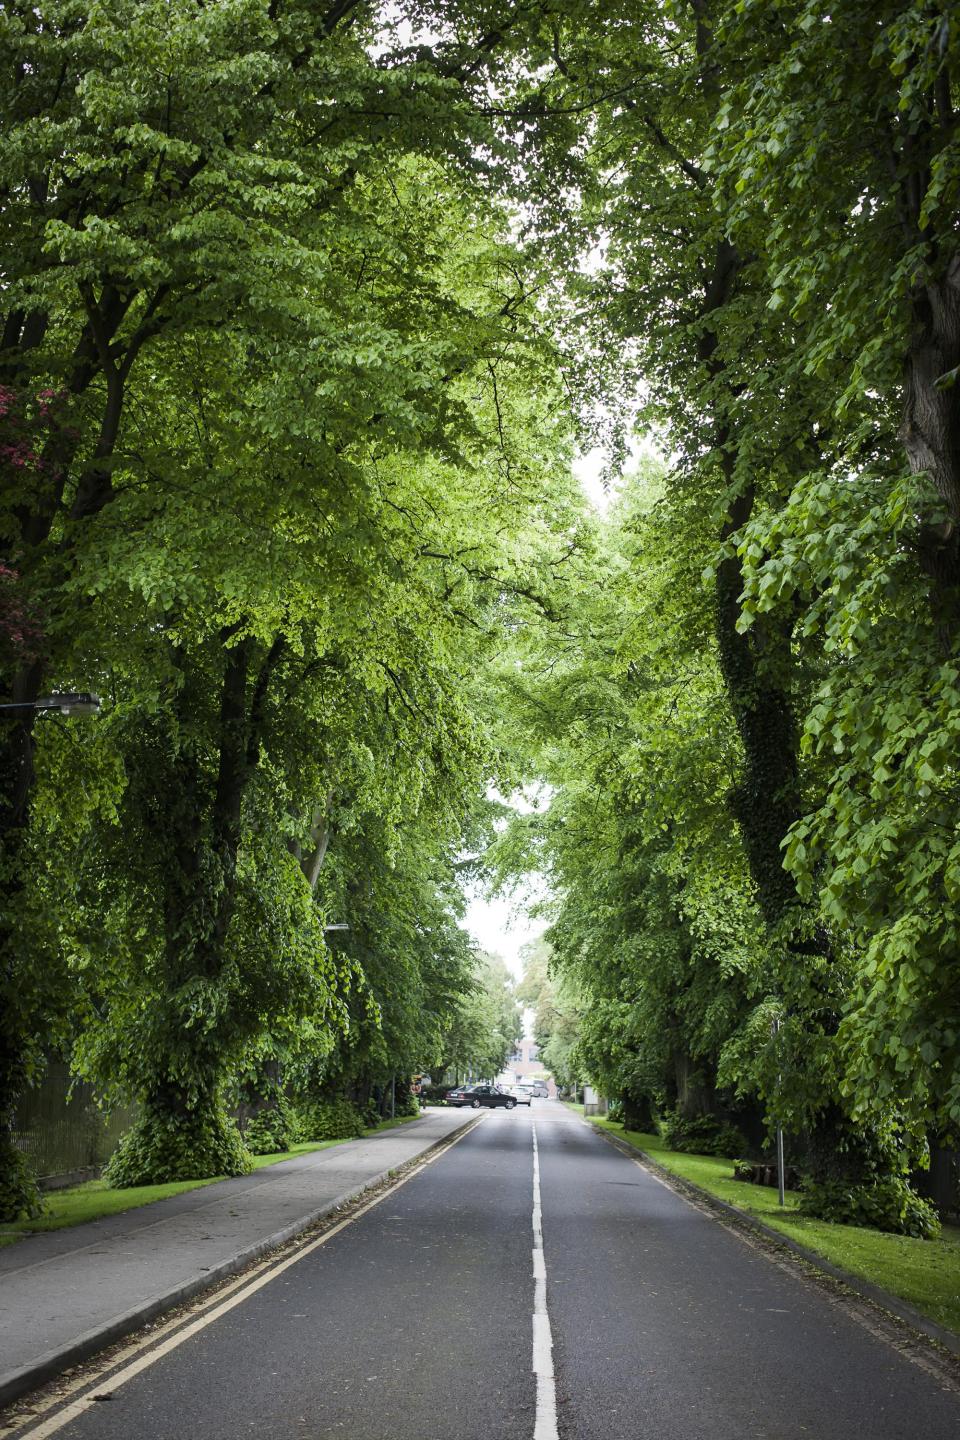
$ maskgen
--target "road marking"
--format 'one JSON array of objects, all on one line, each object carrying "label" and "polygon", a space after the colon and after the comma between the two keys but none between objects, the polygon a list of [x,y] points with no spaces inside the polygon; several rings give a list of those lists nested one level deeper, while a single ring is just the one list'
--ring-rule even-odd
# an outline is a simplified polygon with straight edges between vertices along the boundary
[{"label": "road marking", "polygon": [[591,1124],[587,1118],[576,1116],[579,1122],[639,1168],[643,1174],[789,1277],[791,1281],[813,1289],[820,1299],[906,1360],[933,1377],[950,1393],[960,1393],[953,1355],[941,1351],[936,1342],[911,1329],[908,1322],[883,1310],[882,1306],[848,1288],[840,1297],[827,1288],[832,1278],[829,1272],[819,1269],[815,1262],[788,1250],[777,1253],[773,1248],[778,1242],[765,1234],[751,1235],[746,1227],[731,1223],[709,1204],[709,1191],[705,1201],[696,1198],[654,1171],[641,1157],[630,1153],[625,1147],[629,1144]]},{"label": "road marking", "polygon": [[532,1320],[532,1367],[536,1380],[536,1416],[533,1440],[558,1440],[555,1379],[552,1352],[552,1335],[546,1299],[546,1271],[543,1245],[539,1158],[536,1124],[532,1124],[533,1150],[533,1195],[532,1224],[534,1243],[532,1254],[535,1285],[534,1310]]},{"label": "road marking", "polygon": [[[93,1375],[89,1373],[73,1387],[87,1391],[37,1425],[22,1430],[16,1425],[4,1432],[8,1440],[46,1440],[91,1409],[106,1393],[110,1394],[239,1305],[292,1266],[325,1244],[343,1230],[388,1198],[469,1134],[489,1112],[485,1112],[454,1135],[452,1139],[419,1162],[393,1184],[316,1239],[305,1244],[293,1254],[282,1260],[265,1262],[245,1284],[243,1276],[226,1288],[235,1292],[228,1298],[206,1299],[204,1312],[196,1320],[183,1324],[181,1317],[163,1328],[176,1332],[155,1346],[156,1335],[136,1341]],[[114,1373],[114,1369],[126,1356],[142,1350],[145,1344],[154,1347]],[[61,1393],[39,1408],[53,1410],[64,1401]],[[544,1432],[544,1440],[553,1440],[555,1432]],[[538,1430],[534,1440],[542,1440]]]}]

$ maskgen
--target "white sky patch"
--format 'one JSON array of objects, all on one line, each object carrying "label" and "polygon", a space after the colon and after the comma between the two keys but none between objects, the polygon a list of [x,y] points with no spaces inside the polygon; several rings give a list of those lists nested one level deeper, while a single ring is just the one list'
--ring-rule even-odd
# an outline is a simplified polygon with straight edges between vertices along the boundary
[{"label": "white sky patch", "polygon": [[[524,945],[540,937],[550,922],[544,917],[534,917],[530,912],[548,898],[547,886],[541,876],[529,876],[515,894],[508,896],[488,896],[482,884],[468,885],[465,889],[468,905],[462,924],[480,948],[500,956],[513,976],[518,980],[522,977],[523,965],[519,952]],[[521,815],[544,809],[549,805],[550,793],[546,784],[516,790],[507,798],[491,787],[488,797],[507,805]]]},{"label": "white sky patch", "polygon": [[616,493],[613,488],[605,485],[601,478],[607,457],[601,447],[596,447],[574,459],[573,470],[588,500],[595,510],[605,515]]},{"label": "white sky patch", "polygon": [[511,973],[519,980],[522,974],[523,967],[519,952],[522,946],[542,935],[548,924],[547,919],[531,917],[522,901],[518,902],[500,897],[488,898],[478,891],[468,892],[471,896],[466,914],[462,923],[479,946],[502,957]]},{"label": "white sky patch", "polygon": [[[622,479],[616,481],[611,485],[604,483],[603,474],[610,458],[608,453],[601,447],[595,447],[574,458],[572,469],[591,505],[600,515],[605,515],[621,489]],[[655,459],[670,463],[670,458],[658,443],[655,435],[638,432],[631,437],[626,468],[628,472],[641,461]]]}]

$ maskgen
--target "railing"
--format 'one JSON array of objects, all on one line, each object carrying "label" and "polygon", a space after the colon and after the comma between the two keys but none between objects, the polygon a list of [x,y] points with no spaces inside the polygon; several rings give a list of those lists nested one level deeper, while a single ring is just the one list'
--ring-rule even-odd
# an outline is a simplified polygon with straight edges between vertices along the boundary
[{"label": "railing", "polygon": [[71,1086],[68,1067],[61,1061],[51,1061],[43,1080],[25,1093],[19,1106],[14,1128],[14,1141],[28,1158],[34,1172],[42,1181],[55,1184],[57,1178],[74,1178],[97,1173],[108,1158],[120,1137],[132,1122],[134,1111],[128,1107],[118,1107],[106,1113],[97,1106],[93,1089],[88,1083],[76,1082]]}]

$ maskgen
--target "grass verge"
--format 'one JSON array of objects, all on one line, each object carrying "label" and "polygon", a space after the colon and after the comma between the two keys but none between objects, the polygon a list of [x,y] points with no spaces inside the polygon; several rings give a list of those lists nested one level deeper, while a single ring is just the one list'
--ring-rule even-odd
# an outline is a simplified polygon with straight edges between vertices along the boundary
[{"label": "grass verge", "polygon": [[[44,1212],[38,1217],[4,1224],[0,1231],[0,1246],[9,1245],[31,1234],[68,1228],[144,1206],[192,1190],[215,1184],[223,1176],[168,1184],[118,1189],[111,1188],[102,1180],[95,1180],[44,1194]],[[287,1151],[253,1157],[253,1169],[257,1170],[312,1152],[344,1143],[341,1139],[297,1144]],[[400,1125],[418,1117],[412,1116],[386,1120],[364,1132],[365,1137]]]},{"label": "grass verge", "polygon": [[365,1135],[371,1135],[407,1124],[414,1120],[421,1118],[419,1113],[418,1115],[399,1116],[381,1121],[378,1125],[365,1131]]},{"label": "grass verge", "polygon": [[874,1230],[825,1222],[796,1214],[800,1196],[787,1191],[785,1209],[780,1209],[776,1190],[733,1180],[731,1160],[670,1151],[659,1136],[626,1130],[609,1120],[590,1116],[590,1122],[646,1152],[664,1168],[780,1232],[847,1271],[897,1295],[940,1324],[960,1334],[960,1227],[944,1226],[942,1236],[934,1242],[887,1234]]}]

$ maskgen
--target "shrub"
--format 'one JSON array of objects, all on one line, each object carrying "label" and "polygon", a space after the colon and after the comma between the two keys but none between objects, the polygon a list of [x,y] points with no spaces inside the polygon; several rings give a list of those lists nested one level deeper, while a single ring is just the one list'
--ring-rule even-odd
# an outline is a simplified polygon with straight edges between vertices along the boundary
[{"label": "shrub", "polygon": [[300,1107],[298,1128],[300,1139],[304,1141],[318,1141],[330,1139],[350,1139],[362,1135],[365,1128],[364,1120],[356,1106],[349,1101],[341,1098],[321,1101],[307,1102]]},{"label": "shrub", "polygon": [[669,1148],[682,1153],[692,1153],[725,1157],[734,1156],[745,1148],[744,1138],[734,1126],[711,1115],[685,1117],[678,1111],[670,1111],[662,1118],[660,1126],[662,1136]]},{"label": "shrub", "polygon": [[21,1216],[32,1219],[42,1213],[43,1205],[39,1190],[25,1155],[14,1145],[8,1136],[0,1136],[0,1146],[3,1156],[3,1163],[0,1167],[0,1219],[14,1220]]},{"label": "shrub", "polygon": [[934,1239],[940,1234],[940,1220],[932,1204],[915,1193],[903,1175],[880,1176],[864,1183],[852,1183],[837,1179],[805,1182],[799,1211],[812,1217],[836,1223],[866,1227],[917,1238]]},{"label": "shrub", "polygon": [[656,1132],[657,1126],[654,1111],[653,1099],[649,1092],[626,1089],[622,1093],[620,1102],[623,1110],[623,1124],[627,1129],[644,1133]]},{"label": "shrub", "polygon": [[744,1136],[736,1126],[727,1122],[721,1125],[716,1138],[715,1148],[711,1153],[725,1158],[735,1155],[745,1147]]},{"label": "shrub", "polygon": [[397,1084],[395,1098],[395,1115],[398,1117],[415,1116],[420,1114],[419,1098],[409,1089],[409,1083]]},{"label": "shrub", "polygon": [[298,1131],[298,1124],[289,1103],[282,1094],[278,1094],[275,1104],[262,1108],[249,1120],[244,1131],[244,1140],[251,1153],[257,1155],[274,1154],[289,1150],[296,1140]]},{"label": "shrub", "polygon": [[612,1123],[624,1124],[624,1106],[622,1101],[619,1100],[609,1101],[607,1117]]},{"label": "shrub", "polygon": [[378,1103],[371,1097],[364,1106],[360,1107],[360,1115],[361,1121],[365,1129],[376,1128],[382,1119]]},{"label": "shrub", "polygon": [[421,1102],[433,1105],[444,1105],[449,1091],[457,1087],[451,1085],[431,1085],[423,1088],[421,1092]]},{"label": "shrub", "polygon": [[105,1168],[103,1177],[111,1187],[124,1188],[222,1176],[234,1176],[248,1173],[251,1167],[250,1154],[236,1126],[220,1102],[177,1114],[151,1106],[147,1101],[142,1107],[134,1124],[123,1136]]}]

